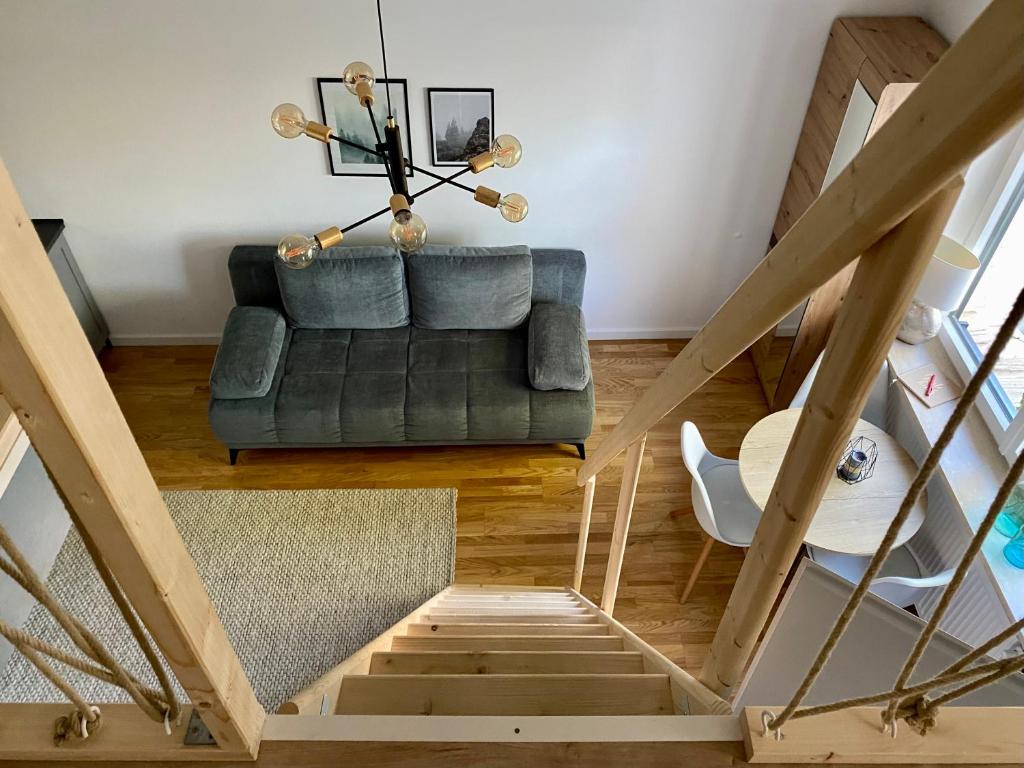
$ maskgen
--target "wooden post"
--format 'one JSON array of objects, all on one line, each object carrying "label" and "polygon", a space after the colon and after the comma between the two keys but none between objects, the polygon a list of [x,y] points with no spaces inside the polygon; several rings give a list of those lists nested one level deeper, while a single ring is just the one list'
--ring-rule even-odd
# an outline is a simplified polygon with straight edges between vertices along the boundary
[{"label": "wooden post", "polygon": [[862,255],[776,481],[699,678],[703,683],[724,697],[742,677],[757,640],[831,478],[837,461],[850,437],[869,392],[963,185],[959,178],[940,191],[879,242]]},{"label": "wooden post", "polygon": [[256,754],[265,715],[252,690],[130,430],[17,195],[6,169],[0,162],[0,335],[0,392],[13,409],[37,451],[199,712],[221,749],[249,756]]},{"label": "wooden post", "polygon": [[613,612],[616,598],[638,480],[647,436],[646,432],[628,446],[620,489],[601,602],[601,609],[611,616]]},{"label": "wooden post", "polygon": [[596,477],[591,476],[585,484],[583,504],[581,515],[573,580],[573,589],[580,592],[585,561],[596,481]]}]

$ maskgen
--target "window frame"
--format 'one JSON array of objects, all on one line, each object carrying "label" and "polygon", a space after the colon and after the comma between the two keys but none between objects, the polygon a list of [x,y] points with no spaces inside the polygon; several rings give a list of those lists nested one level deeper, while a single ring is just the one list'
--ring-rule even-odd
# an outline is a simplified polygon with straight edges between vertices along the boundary
[{"label": "window frame", "polygon": [[[978,215],[965,244],[977,253],[981,265],[960,307],[945,317],[938,335],[940,341],[958,373],[966,381],[975,373],[982,355],[973,339],[954,316],[962,311],[970,299],[1015,215],[1024,215],[1024,133],[1014,146],[992,194]],[[976,406],[997,444],[1000,452],[1011,464],[1024,448],[1024,409],[1012,404],[993,374],[985,383],[976,402]]]}]

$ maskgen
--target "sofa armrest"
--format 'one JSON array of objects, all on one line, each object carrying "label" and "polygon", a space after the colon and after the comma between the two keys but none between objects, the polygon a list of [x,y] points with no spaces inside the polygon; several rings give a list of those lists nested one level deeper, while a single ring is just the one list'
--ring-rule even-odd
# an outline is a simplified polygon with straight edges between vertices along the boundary
[{"label": "sofa armrest", "polygon": [[586,331],[582,312],[579,307],[569,304],[540,303],[533,306],[529,322],[528,343],[528,371],[531,384],[537,390],[564,390],[583,391],[592,377]]},{"label": "sofa armrest", "polygon": [[286,330],[283,315],[275,309],[252,306],[237,306],[232,309],[227,321],[221,343],[216,355],[210,379],[212,397],[220,399],[237,399],[261,397],[267,394],[271,387],[283,345]]}]

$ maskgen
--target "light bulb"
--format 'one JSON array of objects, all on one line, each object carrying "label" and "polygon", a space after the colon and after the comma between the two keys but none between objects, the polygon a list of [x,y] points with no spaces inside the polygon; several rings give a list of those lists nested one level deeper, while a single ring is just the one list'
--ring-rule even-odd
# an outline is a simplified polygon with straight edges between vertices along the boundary
[{"label": "light bulb", "polygon": [[277,257],[288,267],[294,269],[302,269],[310,265],[321,248],[319,241],[315,238],[299,234],[289,234],[282,238],[277,247]]},{"label": "light bulb", "polygon": [[361,82],[365,82],[371,90],[375,82],[375,75],[371,67],[364,62],[358,61],[349,64],[343,72],[342,78],[346,87],[352,94],[357,95],[357,87]]},{"label": "light bulb", "polygon": [[427,230],[424,220],[418,215],[407,210],[402,210],[397,213],[389,226],[389,236],[400,250],[407,253],[412,253],[421,249],[426,242]]},{"label": "light bulb", "polygon": [[520,142],[513,135],[503,134],[496,137],[492,143],[490,149],[495,165],[502,168],[509,168],[514,166],[520,161],[522,154],[522,147]]},{"label": "light bulb", "polygon": [[307,125],[307,121],[303,112],[297,105],[290,103],[284,103],[277,106],[273,111],[271,117],[272,126],[276,133],[282,137],[290,139],[295,138],[303,134]]},{"label": "light bulb", "polygon": [[528,203],[526,199],[523,195],[516,193],[511,193],[502,197],[497,206],[502,216],[508,221],[514,223],[520,222],[527,217],[528,209]]}]

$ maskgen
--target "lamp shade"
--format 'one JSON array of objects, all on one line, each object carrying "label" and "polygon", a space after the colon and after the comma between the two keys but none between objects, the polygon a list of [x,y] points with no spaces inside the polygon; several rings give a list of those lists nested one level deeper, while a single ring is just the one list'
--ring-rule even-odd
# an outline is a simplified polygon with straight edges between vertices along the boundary
[{"label": "lamp shade", "polygon": [[914,297],[917,302],[944,311],[950,311],[959,307],[973,279],[975,271],[980,267],[980,262],[972,252],[948,237],[942,236],[928,265]]}]

